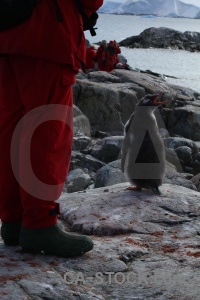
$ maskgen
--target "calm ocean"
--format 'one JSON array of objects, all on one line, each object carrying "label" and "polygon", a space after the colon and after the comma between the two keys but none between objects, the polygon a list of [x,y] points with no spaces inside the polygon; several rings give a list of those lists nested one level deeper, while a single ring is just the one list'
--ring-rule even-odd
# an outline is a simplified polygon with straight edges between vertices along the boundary
[{"label": "calm ocean", "polygon": [[[133,68],[137,68],[143,70],[149,70],[163,74],[177,77],[179,79],[167,79],[167,81],[190,88],[200,93],[200,52],[196,53],[181,50],[159,49],[132,49],[121,47],[122,54],[127,58],[129,65]],[[195,31],[200,32],[200,20],[196,19],[170,18],[155,18],[125,15],[118,15],[100,14],[97,26],[97,34],[94,38],[90,36],[89,32],[86,32],[86,38],[89,39],[90,43],[95,43],[104,39],[108,41],[114,39],[118,42],[128,37],[140,34],[144,30],[151,27],[166,27],[181,31],[181,32],[188,31]]]}]

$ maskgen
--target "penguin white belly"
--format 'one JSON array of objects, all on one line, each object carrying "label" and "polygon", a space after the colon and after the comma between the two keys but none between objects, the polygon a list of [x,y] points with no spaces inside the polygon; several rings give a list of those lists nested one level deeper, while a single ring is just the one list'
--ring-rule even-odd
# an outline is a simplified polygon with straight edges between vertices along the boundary
[{"label": "penguin white belly", "polygon": [[129,124],[129,128],[125,135],[124,142],[122,148],[122,170],[129,181],[137,186],[141,188],[158,188],[162,183],[162,179],[165,167],[165,154],[164,143],[159,135],[156,120],[154,115],[152,113],[151,119],[149,122],[148,131],[146,126],[132,126],[132,124]]}]

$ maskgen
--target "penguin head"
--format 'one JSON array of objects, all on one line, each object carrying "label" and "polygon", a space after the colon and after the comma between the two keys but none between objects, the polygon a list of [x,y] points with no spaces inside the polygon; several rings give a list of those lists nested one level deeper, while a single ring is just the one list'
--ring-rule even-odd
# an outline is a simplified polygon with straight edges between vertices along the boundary
[{"label": "penguin head", "polygon": [[150,108],[154,109],[159,106],[163,104],[165,104],[168,102],[166,101],[161,101],[161,100],[163,93],[160,93],[156,94],[148,94],[146,95],[139,101],[138,106],[152,107]]}]

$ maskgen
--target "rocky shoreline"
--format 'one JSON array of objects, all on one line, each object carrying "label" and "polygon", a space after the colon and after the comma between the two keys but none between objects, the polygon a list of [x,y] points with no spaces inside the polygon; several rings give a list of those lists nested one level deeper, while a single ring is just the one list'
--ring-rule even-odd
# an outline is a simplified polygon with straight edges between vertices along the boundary
[{"label": "rocky shoreline", "polygon": [[[94,249],[81,257],[64,259],[50,255],[38,255],[22,253],[20,247],[7,247],[0,239],[0,300],[54,300],[125,300],[129,299],[144,300],[168,300],[172,299],[189,300],[199,300],[200,287],[199,283],[200,273],[200,155],[200,94],[185,87],[177,86],[167,83],[162,77],[137,71],[115,70],[110,73],[102,72],[93,72],[86,75],[79,73],[74,88],[74,138],[70,169],[62,195],[58,201],[61,207],[60,223],[66,230],[90,235],[94,242]],[[160,197],[149,191],[135,192],[126,190],[129,185],[120,169],[120,153],[124,132],[124,125],[134,110],[138,100],[146,94],[164,92],[165,98],[169,100],[169,105],[157,111],[156,116],[166,150],[166,169]]]},{"label": "rocky shoreline", "polygon": [[79,191],[89,188],[96,188],[124,182],[127,181],[120,169],[120,153],[123,140],[124,130],[124,125],[134,110],[138,100],[148,93],[153,93],[164,92],[165,98],[169,100],[169,105],[156,111],[156,116],[160,129],[160,133],[164,141],[166,150],[166,159],[168,162],[164,182],[171,183],[180,184],[188,188],[200,190],[198,181],[200,170],[200,123],[199,119],[200,109],[200,94],[186,88],[170,84],[158,75],[154,75],[137,71],[115,70],[110,73],[104,72],[92,72],[87,75],[79,74],[74,88],[75,108],[74,106],[75,113],[74,122],[75,132],[70,170],[68,178],[66,182],[64,191],[72,192]]},{"label": "rocky shoreline", "polygon": [[121,41],[118,45],[133,48],[159,48],[179,50],[185,50],[193,52],[200,52],[200,32],[192,32],[190,31],[182,32],[168,28],[163,27],[157,28],[152,27],[145,30],[140,34],[136,36],[129,37]]}]

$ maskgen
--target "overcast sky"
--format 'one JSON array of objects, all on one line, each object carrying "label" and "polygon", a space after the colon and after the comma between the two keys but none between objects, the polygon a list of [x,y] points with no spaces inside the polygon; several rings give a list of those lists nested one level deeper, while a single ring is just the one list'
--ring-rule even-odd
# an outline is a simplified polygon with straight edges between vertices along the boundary
[{"label": "overcast sky", "polygon": [[[181,0],[181,1],[189,4],[193,4],[200,7],[200,0]],[[110,1],[114,2],[118,2],[123,3],[127,1],[128,0],[105,0],[107,1],[104,0],[104,2]]]}]

